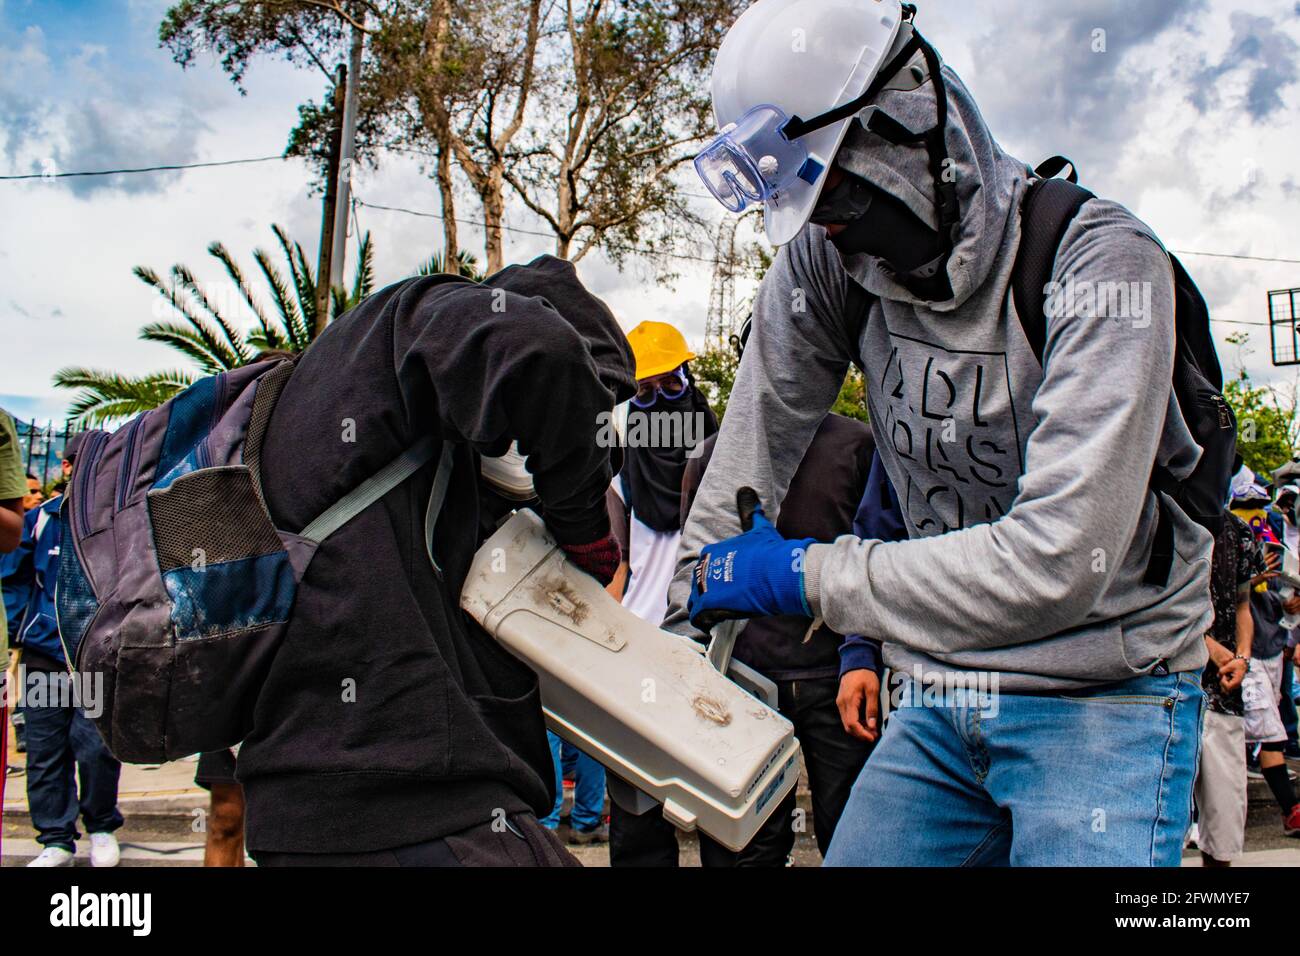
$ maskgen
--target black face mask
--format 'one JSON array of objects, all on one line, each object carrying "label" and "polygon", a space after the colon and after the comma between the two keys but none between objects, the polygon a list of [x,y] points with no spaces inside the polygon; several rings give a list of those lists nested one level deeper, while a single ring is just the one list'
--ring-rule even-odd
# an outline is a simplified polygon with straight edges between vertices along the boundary
[{"label": "black face mask", "polygon": [[691,388],[687,388],[683,393],[675,398],[667,398],[661,394],[656,395],[655,401],[649,406],[642,408],[634,406],[629,411],[639,411],[651,414],[658,412],[690,412],[694,407],[697,400]]},{"label": "black face mask", "polygon": [[[680,530],[680,496],[688,449],[684,447],[630,447],[626,449],[624,465],[620,475],[624,497],[637,518],[656,532],[670,532]],[[675,399],[667,399],[659,396],[654,404],[644,409],[632,408],[629,412],[629,422],[632,415],[671,412],[681,415],[703,413],[703,434],[694,436],[698,442],[717,431],[717,419],[687,368],[689,387],[683,395]]]},{"label": "black face mask", "polygon": [[[859,113],[873,101],[919,50],[925,58],[936,99],[936,125],[916,134],[879,109],[873,110],[863,122],[865,128],[895,146],[917,146],[926,149],[934,188],[935,213],[940,226],[937,232],[930,230],[902,203],[868,183],[863,184],[870,193],[868,205],[861,194],[855,201],[851,194],[862,186],[847,185],[848,194],[828,198],[832,215],[841,215],[856,203],[864,212],[856,217],[837,221],[850,223],[833,241],[843,254],[866,253],[880,257],[894,273],[898,282],[924,301],[944,301],[953,297],[946,266],[958,239],[960,211],[955,184],[945,174],[949,161],[945,138],[949,105],[937,52],[914,28],[908,40],[861,96],[808,120],[793,116],[782,131],[791,140]],[[915,9],[906,4],[907,20],[910,24]]]},{"label": "black face mask", "polygon": [[944,249],[938,233],[923,222],[901,201],[857,176],[844,171],[842,180],[833,188],[825,190],[811,216],[811,221],[823,225],[841,225],[845,227],[832,237],[832,242],[843,255],[866,254],[883,259],[900,278],[911,278],[912,273],[936,261],[943,255]]}]

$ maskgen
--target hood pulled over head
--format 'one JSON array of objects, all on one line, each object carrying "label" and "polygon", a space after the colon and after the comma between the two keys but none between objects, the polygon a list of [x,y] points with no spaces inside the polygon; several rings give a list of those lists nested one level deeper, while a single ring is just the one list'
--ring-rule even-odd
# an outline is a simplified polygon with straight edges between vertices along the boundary
[{"label": "hood pulled over head", "polygon": [[[900,203],[927,228],[940,229],[936,174],[954,184],[960,214],[946,268],[945,299],[933,299],[915,292],[915,283],[903,283],[885,258],[870,253],[841,251],[846,270],[868,291],[888,300],[910,302],[940,312],[957,310],[988,277],[1004,250],[1010,223],[1030,178],[1028,166],[1003,152],[993,138],[967,88],[949,67],[940,65],[939,73],[914,89],[886,89],[853,122],[837,154],[835,163]],[[947,102],[944,142],[947,154],[947,169],[933,170],[931,156],[923,141],[899,143],[905,133],[920,134],[935,127],[941,110],[934,83],[942,82]]]},{"label": "hood pulled over head", "polygon": [[525,265],[512,265],[485,279],[482,284],[526,297],[539,299],[568,322],[586,343],[602,383],[610,392],[610,409],[628,400],[636,393],[635,362],[630,344],[610,309],[581,283],[571,262],[544,254]]},{"label": "hood pulled over head", "polygon": [[[526,265],[512,265],[483,280],[482,285],[539,301],[566,321],[583,340],[594,364],[599,381],[609,393],[608,407],[610,411],[636,394],[635,360],[631,346],[611,310],[581,283],[572,262],[543,254]],[[504,460],[496,465],[509,465],[519,480],[526,471],[523,454],[515,441],[509,448],[502,447],[494,454]],[[610,449],[611,467],[615,474],[621,469],[623,461],[622,449],[616,445]],[[595,434],[596,423],[575,423],[575,427],[591,428]],[[512,451],[519,461],[510,457]]]}]

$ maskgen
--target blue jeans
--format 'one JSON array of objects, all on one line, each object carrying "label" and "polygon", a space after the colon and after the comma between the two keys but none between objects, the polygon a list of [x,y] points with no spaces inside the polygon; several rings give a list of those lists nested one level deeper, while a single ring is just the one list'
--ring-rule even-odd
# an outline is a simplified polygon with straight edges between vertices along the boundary
[{"label": "blue jeans", "polygon": [[551,812],[541,821],[542,825],[552,830],[558,829],[563,802],[563,766],[572,763],[575,785],[574,801],[570,816],[571,827],[576,830],[589,831],[600,825],[603,815],[606,779],[603,765],[549,731],[547,734],[556,774],[556,800]]},{"label": "blue jeans", "polygon": [[[89,833],[116,831],[125,822],[117,807],[118,787],[121,765],[110,753],[98,732],[79,707],[51,704],[37,706],[27,703],[23,709],[26,719],[27,753],[26,775],[28,800],[33,827],[38,831],[37,841],[43,846],[59,846],[72,850],[79,835],[76,825],[79,814]],[[78,799],[77,770],[80,774],[81,792]]]},{"label": "blue jeans", "polygon": [[952,866],[999,865],[1056,866],[1177,866],[1190,819],[1204,702],[1199,672],[1137,678],[1119,684],[1056,695],[997,694],[987,700],[952,698],[924,702],[905,678],[900,708],[892,713],[881,741],[856,782],[825,859],[828,866]]}]

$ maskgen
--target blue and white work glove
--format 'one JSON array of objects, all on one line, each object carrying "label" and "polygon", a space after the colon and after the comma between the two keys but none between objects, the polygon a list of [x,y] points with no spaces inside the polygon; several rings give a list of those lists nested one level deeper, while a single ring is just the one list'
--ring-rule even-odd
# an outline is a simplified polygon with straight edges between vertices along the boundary
[{"label": "blue and white work glove", "polygon": [[704,547],[693,572],[688,614],[693,626],[705,633],[721,621],[754,617],[793,614],[813,617],[804,593],[804,562],[807,549],[816,539],[791,540],[783,538],[765,515],[755,491],[745,486],[737,492],[737,507],[745,533]]}]

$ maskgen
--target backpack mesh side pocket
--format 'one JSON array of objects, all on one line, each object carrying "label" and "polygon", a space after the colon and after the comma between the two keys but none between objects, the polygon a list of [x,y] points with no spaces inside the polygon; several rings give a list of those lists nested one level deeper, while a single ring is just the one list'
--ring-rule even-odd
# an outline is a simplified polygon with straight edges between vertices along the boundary
[{"label": "backpack mesh side pocket", "polygon": [[150,519],[159,565],[171,604],[171,614],[177,642],[207,637],[287,621],[296,587],[286,551],[258,497],[249,470],[241,465],[205,469],[179,477],[166,488],[149,492]]},{"label": "backpack mesh side pocket", "polygon": [[297,587],[289,556],[255,490],[252,475],[245,466],[210,467],[177,477],[169,486],[148,492],[150,522],[174,637],[169,671],[170,691],[166,701],[165,750],[171,756],[227,747],[241,740],[251,728],[253,707],[289,618]]}]

